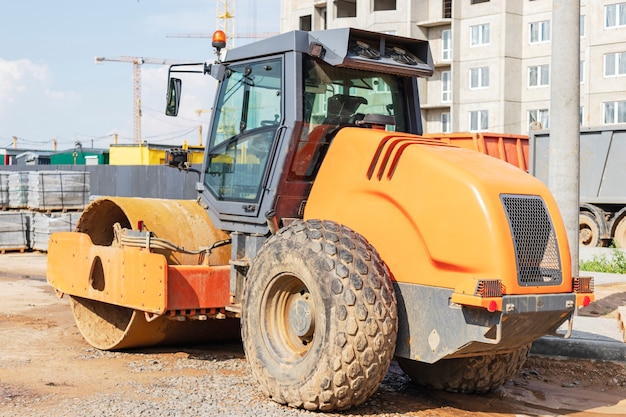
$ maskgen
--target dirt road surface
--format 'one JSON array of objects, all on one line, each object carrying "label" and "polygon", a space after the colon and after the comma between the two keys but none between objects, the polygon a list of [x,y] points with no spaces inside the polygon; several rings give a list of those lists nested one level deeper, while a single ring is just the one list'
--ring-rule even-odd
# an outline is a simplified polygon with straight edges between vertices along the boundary
[{"label": "dirt road surface", "polygon": [[[67,298],[59,299],[44,280],[0,276],[0,416],[278,416],[323,415],[280,406],[262,397],[251,375],[240,344],[150,349],[122,352],[104,352],[93,349],[84,342],[74,324]],[[626,365],[622,363],[598,362],[531,357],[520,374],[500,389],[487,395],[473,396],[425,390],[414,387],[394,362],[389,373],[377,393],[361,406],[342,414],[328,414],[346,416],[552,416],[626,416]]]}]

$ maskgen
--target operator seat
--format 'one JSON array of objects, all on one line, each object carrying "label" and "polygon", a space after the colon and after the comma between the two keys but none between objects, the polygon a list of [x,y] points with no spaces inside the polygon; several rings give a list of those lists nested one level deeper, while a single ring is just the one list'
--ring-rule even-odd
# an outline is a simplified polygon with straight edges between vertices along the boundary
[{"label": "operator seat", "polygon": [[353,119],[359,106],[362,104],[366,104],[369,102],[364,97],[339,94],[337,94],[330,97],[327,102],[327,116],[323,123],[323,124],[336,125],[338,126],[342,124],[354,123]]},{"label": "operator seat", "polygon": [[309,132],[306,142],[301,142],[301,145],[297,151],[291,172],[298,176],[311,176],[319,166],[328,146],[339,128],[348,125],[356,125],[357,121],[363,119],[364,115],[356,112],[360,105],[368,103],[367,99],[359,96],[353,96],[340,94],[336,94],[328,98],[327,103],[327,115],[322,124],[317,126]]}]

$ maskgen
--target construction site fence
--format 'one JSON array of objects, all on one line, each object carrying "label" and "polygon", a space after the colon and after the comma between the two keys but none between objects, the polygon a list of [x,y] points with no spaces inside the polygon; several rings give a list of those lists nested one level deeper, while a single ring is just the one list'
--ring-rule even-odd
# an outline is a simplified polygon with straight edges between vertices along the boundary
[{"label": "construction site fence", "polygon": [[[72,171],[78,173],[83,172],[88,173],[89,183],[87,188],[90,196],[113,196],[172,199],[196,199],[195,185],[199,180],[198,174],[193,172],[187,172],[159,165],[133,166],[89,165],[36,165],[30,166],[18,165],[12,166],[0,166],[0,206],[9,199],[8,180],[8,173],[22,172],[36,173],[55,171]],[[49,175],[36,174],[34,178],[48,178]]]}]

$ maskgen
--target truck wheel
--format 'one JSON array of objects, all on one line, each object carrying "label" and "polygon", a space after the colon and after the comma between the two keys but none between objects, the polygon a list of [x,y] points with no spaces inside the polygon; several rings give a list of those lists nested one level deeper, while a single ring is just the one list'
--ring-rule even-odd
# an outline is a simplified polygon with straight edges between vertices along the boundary
[{"label": "truck wheel", "polygon": [[616,246],[620,248],[626,249],[626,216],[620,220],[615,229],[614,236],[614,241]]},{"label": "truck wheel", "polygon": [[586,213],[581,213],[579,216],[579,245],[589,247],[595,247],[599,245],[600,239],[599,226],[593,215]]},{"label": "truck wheel", "polygon": [[432,364],[425,363],[403,358],[397,358],[401,367],[414,383],[434,389],[470,394],[479,393],[485,393],[500,386],[519,372],[527,357],[530,347],[529,345],[510,353],[496,354],[463,358],[444,359]]},{"label": "truck wheel", "polygon": [[255,257],[244,286],[242,313],[242,335],[245,353],[262,391],[276,402],[310,410],[343,410],[360,404],[373,394],[386,374],[394,352],[397,333],[397,319],[396,300],[388,269],[375,250],[365,239],[348,228],[329,221],[310,220],[294,222],[269,239]]}]

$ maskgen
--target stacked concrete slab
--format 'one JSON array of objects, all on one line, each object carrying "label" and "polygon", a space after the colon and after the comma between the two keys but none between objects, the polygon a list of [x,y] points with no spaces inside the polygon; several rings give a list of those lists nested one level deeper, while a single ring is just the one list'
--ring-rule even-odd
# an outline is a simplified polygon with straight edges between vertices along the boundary
[{"label": "stacked concrete slab", "polygon": [[32,214],[31,229],[31,238],[30,247],[35,250],[42,251],[47,251],[49,238],[52,233],[61,232],[69,232],[74,230],[82,212],[52,213],[39,213],[37,212]]},{"label": "stacked concrete slab", "polygon": [[14,172],[9,174],[8,183],[8,192],[9,194],[8,203],[9,208],[15,209],[26,208],[28,203],[28,172],[24,171]]},{"label": "stacked concrete slab", "polygon": [[64,210],[82,210],[89,203],[90,189],[90,176],[88,171],[40,171],[40,172],[28,172],[28,188],[27,205],[29,209],[41,211]]},{"label": "stacked concrete slab", "polygon": [[73,231],[83,209],[90,203],[90,173],[86,171],[56,171],[0,171],[0,221],[0,252],[32,249],[40,251],[47,251],[50,234],[57,232]]},{"label": "stacked concrete slab", "polygon": [[3,253],[6,251],[22,251],[28,249],[30,246],[30,229],[31,213],[27,212],[15,212],[8,211],[4,212],[0,212],[0,252]]},{"label": "stacked concrete slab", "polygon": [[9,172],[0,171],[0,209],[7,209],[9,206]]}]

